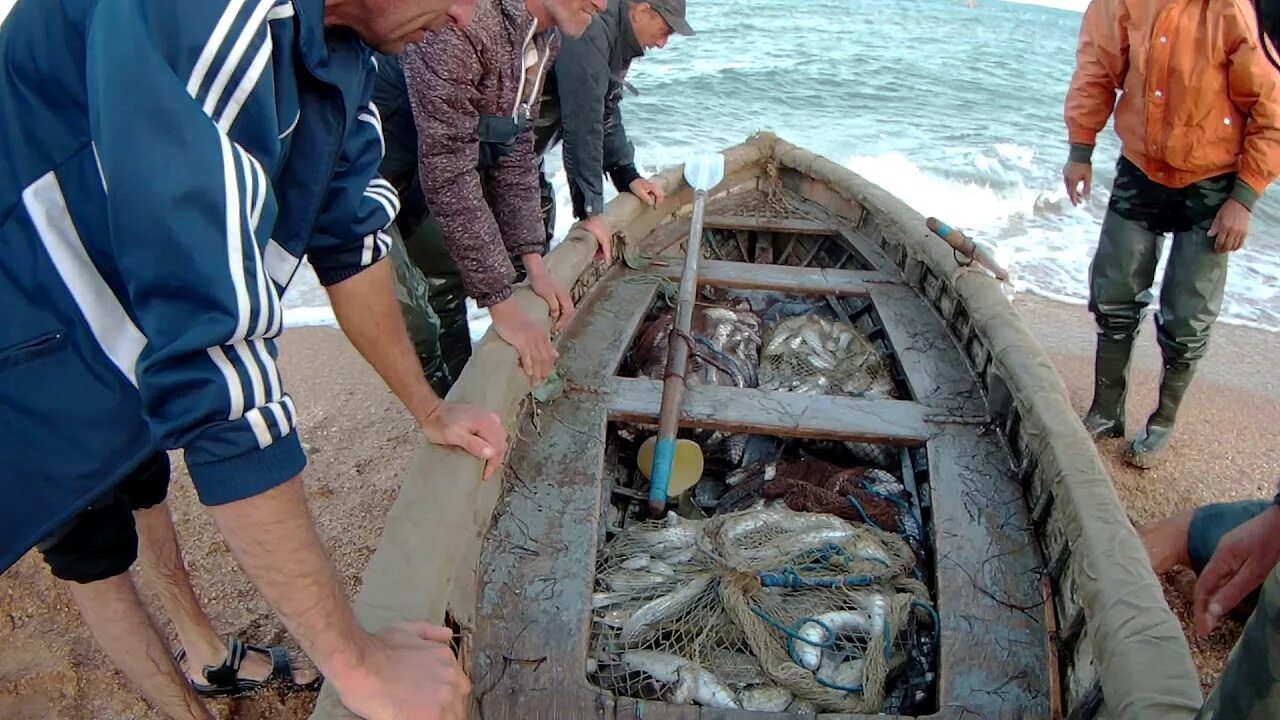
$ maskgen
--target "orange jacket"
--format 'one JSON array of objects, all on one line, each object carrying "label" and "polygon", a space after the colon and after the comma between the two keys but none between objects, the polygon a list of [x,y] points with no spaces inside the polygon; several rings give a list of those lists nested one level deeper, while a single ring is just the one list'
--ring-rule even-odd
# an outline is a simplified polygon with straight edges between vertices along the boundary
[{"label": "orange jacket", "polygon": [[[1077,63],[1064,106],[1073,159],[1085,161],[1114,108],[1115,129],[1122,143],[1122,153],[1153,180],[1169,187],[1181,187],[1225,172],[1238,171],[1235,198],[1250,206],[1280,172],[1280,74],[1263,55],[1252,0],[1093,0],[1084,14],[1077,53]],[[1118,106],[1115,91],[1121,90]]]}]

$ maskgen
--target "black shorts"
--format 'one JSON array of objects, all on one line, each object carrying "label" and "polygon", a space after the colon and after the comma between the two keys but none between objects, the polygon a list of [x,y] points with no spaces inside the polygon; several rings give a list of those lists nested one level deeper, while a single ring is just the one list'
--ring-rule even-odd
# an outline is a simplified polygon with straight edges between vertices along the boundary
[{"label": "black shorts", "polygon": [[167,453],[159,452],[143,461],[116,486],[93,502],[89,507],[37,545],[55,577],[76,583],[91,583],[125,573],[137,558],[138,540],[133,511],[150,508],[164,501],[170,480],[170,469]]}]

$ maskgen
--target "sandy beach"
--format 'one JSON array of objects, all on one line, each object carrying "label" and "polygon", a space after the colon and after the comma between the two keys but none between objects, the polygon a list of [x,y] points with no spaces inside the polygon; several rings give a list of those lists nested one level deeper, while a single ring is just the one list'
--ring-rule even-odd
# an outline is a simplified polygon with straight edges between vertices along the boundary
[{"label": "sandy beach", "polygon": [[[338,331],[324,327],[287,330],[280,344],[282,373],[299,409],[301,434],[311,456],[306,478],[313,513],[349,591],[354,594],[418,437],[410,418]],[[1198,379],[1185,402],[1170,458],[1162,467],[1143,473],[1123,465],[1120,441],[1107,441],[1099,447],[1134,522],[1142,523],[1204,502],[1270,496],[1280,475],[1280,447],[1273,441],[1280,418],[1280,366],[1275,334],[1220,323]],[[31,553],[0,578],[0,717],[21,720],[158,717],[106,661],[84,628],[67,594],[53,581],[39,557]],[[198,502],[176,455],[170,501],[196,589],[219,630],[257,642],[292,641],[238,568]],[[1060,370],[1076,407],[1082,411],[1091,397],[1093,326],[1085,307],[1058,303],[1023,294],[1014,302]],[[269,692],[250,698],[213,703],[220,718],[303,718],[311,711],[313,693],[282,695]],[[1152,326],[1147,324],[1135,362],[1129,408],[1135,430],[1154,405],[1160,363]],[[1207,640],[1190,642],[1206,688],[1214,682],[1240,627],[1230,623]],[[1165,578],[1166,596],[1189,630],[1190,572],[1176,572]],[[160,609],[154,598],[148,598],[154,613]]]}]

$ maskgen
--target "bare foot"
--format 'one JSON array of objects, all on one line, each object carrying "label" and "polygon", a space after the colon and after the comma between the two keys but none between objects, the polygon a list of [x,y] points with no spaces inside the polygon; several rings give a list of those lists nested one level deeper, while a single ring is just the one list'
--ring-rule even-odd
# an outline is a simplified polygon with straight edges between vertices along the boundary
[{"label": "bare foot", "polygon": [[[272,667],[270,656],[265,653],[248,648],[236,677],[247,680],[263,681],[270,675]],[[205,686],[209,682],[204,676],[204,667],[208,665],[219,666],[226,658],[227,652],[225,647],[217,655],[204,662],[193,663],[190,656],[184,656],[179,665],[192,683]],[[307,685],[315,681],[319,676],[318,670],[304,657],[290,652],[290,663],[292,671],[292,683],[301,686]]]}]

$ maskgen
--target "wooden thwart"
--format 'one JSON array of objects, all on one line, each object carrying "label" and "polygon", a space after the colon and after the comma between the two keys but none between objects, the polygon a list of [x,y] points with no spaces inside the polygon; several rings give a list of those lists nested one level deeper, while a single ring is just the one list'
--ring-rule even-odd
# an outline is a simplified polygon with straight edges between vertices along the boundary
[{"label": "wooden thwart", "polygon": [[[871,400],[834,396],[817,396],[795,393],[691,384],[685,395],[681,420],[682,426],[733,432],[742,432],[817,439],[848,440],[910,446],[922,444],[934,434],[933,426],[924,420],[930,409],[918,403],[894,400]],[[600,388],[590,388],[592,392],[601,391],[611,420],[638,423],[655,423],[659,411],[661,383],[653,380],[612,377]]]},{"label": "wooden thwart", "polygon": [[[706,260],[699,267],[699,285],[737,289],[754,289],[807,294],[818,294],[842,297],[868,296],[870,285],[900,282],[900,278],[887,272],[857,271]],[[677,262],[657,261],[652,266],[655,273],[672,280],[679,280],[682,268]]]},{"label": "wooden thwart", "polygon": [[779,218],[714,214],[705,216],[704,227],[708,229],[716,229],[813,234],[820,235],[835,235],[838,229],[829,224],[808,219],[794,218]]}]

